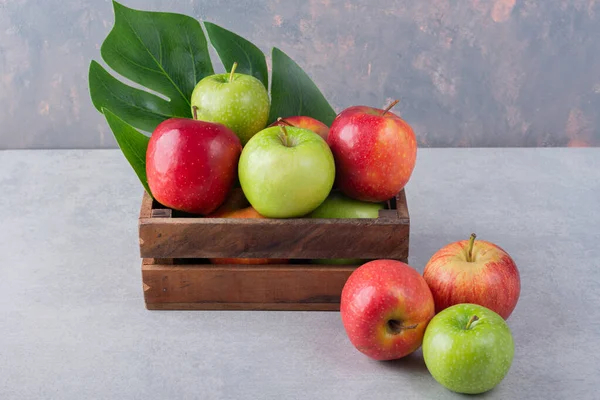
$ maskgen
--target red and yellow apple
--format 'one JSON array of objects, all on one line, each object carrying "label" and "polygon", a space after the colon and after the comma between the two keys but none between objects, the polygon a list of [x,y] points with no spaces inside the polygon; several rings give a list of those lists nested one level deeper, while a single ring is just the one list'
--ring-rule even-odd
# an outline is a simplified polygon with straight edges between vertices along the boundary
[{"label": "red and yellow apple", "polygon": [[320,136],[326,141],[328,136],[329,131],[329,127],[320,121],[308,116],[289,116],[291,117],[280,118],[276,121],[272,123],[269,127],[276,126],[289,126],[307,129],[312,131],[316,133]]},{"label": "red and yellow apple", "polygon": [[[223,207],[206,217],[210,218],[266,218],[260,214],[252,207],[248,207],[236,210],[230,210]],[[251,258],[211,258],[209,261],[213,264],[285,264],[290,261],[286,259]]]},{"label": "red and yellow apple", "polygon": [[415,135],[410,125],[389,110],[397,101],[384,110],[366,106],[355,106],[347,108],[337,115],[331,126],[327,140],[336,161],[336,185],[348,196],[358,200],[376,202],[385,201],[395,196],[407,183],[411,176],[416,162],[417,146]]},{"label": "red and yellow apple", "polygon": [[434,315],[434,303],[432,295],[424,279],[415,269],[400,261],[382,259],[368,262],[355,270],[348,279],[342,290],[340,308],[343,325],[351,342],[359,351],[376,360],[387,360],[401,358],[417,350],[421,346],[426,326]]},{"label": "red and yellow apple", "polygon": [[423,276],[430,288],[435,302],[436,313],[456,304],[465,303],[477,304],[490,309],[506,319],[511,315],[518,301],[520,294],[520,274],[514,261],[506,251],[491,242],[476,239],[476,235],[472,234],[470,239],[451,243],[438,250],[431,258],[424,269]]},{"label": "red and yellow apple", "polygon": [[159,124],[152,133],[147,149],[146,158],[147,181],[152,194],[157,201],[168,207],[186,212],[205,215],[214,211],[225,201],[237,177],[237,165],[242,149],[241,142],[234,132],[222,124],[184,118],[170,118]]}]

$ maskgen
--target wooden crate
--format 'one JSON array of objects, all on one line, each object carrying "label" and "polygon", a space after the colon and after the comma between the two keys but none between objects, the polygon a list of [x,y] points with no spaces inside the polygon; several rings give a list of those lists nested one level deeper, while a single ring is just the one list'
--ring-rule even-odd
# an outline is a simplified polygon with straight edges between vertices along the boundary
[{"label": "wooden crate", "polygon": [[[375,219],[256,219],[198,218],[163,207],[144,193],[139,221],[140,252],[142,259],[142,274],[145,302],[148,309],[192,310],[339,310],[340,293],[346,280],[359,265],[325,265],[311,263],[311,259],[359,258],[364,259],[395,259],[407,262],[408,255],[410,223],[405,193],[401,191]],[[237,265],[209,264],[208,258],[233,258],[290,258],[290,264]]]}]

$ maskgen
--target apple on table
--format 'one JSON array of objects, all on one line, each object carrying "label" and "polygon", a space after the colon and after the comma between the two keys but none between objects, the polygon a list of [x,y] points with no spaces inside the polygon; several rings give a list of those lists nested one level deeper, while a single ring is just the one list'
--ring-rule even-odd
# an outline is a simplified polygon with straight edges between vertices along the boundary
[{"label": "apple on table", "polygon": [[323,202],[331,191],[335,176],[335,165],[332,153],[327,144],[319,135],[309,130],[295,127],[276,126],[266,128],[252,137],[244,147],[239,160],[238,171],[240,184],[245,195],[249,202],[261,215],[271,218],[284,218],[301,217],[311,212]]},{"label": "apple on table", "polygon": [[464,240],[448,244],[436,252],[428,262],[424,269],[423,275],[430,288],[433,295],[437,313],[446,308],[459,303],[472,303],[481,305],[494,311],[506,319],[511,315],[519,299],[520,293],[520,274],[515,262],[505,250],[493,243],[482,240],[476,240],[476,235],[472,234],[469,240]]},{"label": "apple on table", "polygon": [[196,214],[206,215],[217,209],[226,199],[237,176],[237,165],[242,149],[240,141],[233,131],[221,124],[184,118],[170,118],[157,125],[150,138],[146,155],[146,169],[148,185],[153,196],[158,202],[170,208]]},{"label": "apple on table", "polygon": [[376,202],[385,201],[395,196],[409,181],[416,162],[417,146],[415,135],[410,125],[389,110],[399,101],[396,100],[384,110],[366,106],[355,106],[347,108],[337,115],[330,128],[327,140],[336,161],[336,185],[348,196],[359,200]]},{"label": "apple on table", "polygon": [[191,96],[191,108],[197,115],[197,119],[224,124],[238,135],[243,145],[256,133],[265,127],[268,119],[270,104],[268,93],[262,82],[255,77],[247,74],[235,73],[238,63],[234,63],[229,73],[211,75],[203,78],[196,85]]},{"label": "apple on table", "polygon": [[427,368],[436,381],[448,389],[458,393],[471,394],[478,394],[488,391],[498,385],[504,378],[510,369],[514,354],[514,344],[511,332],[504,319],[496,313],[480,305],[466,303],[452,306],[437,314],[429,323],[424,335],[422,347],[424,360]]},{"label": "apple on table", "polygon": [[343,324],[350,341],[359,351],[376,360],[388,360],[401,358],[415,351],[421,346],[424,333],[427,325],[434,315],[434,303],[430,290],[422,276],[415,269],[400,261],[382,259],[368,262],[359,267],[351,274],[343,288],[341,296],[340,309]]}]

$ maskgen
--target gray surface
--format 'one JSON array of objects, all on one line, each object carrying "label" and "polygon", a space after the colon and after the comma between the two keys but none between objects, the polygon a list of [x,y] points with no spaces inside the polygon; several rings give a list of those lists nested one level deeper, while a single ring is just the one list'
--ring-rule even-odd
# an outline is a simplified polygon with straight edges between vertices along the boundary
[{"label": "gray surface", "polygon": [[[357,352],[348,341],[337,312],[164,312],[144,310],[136,234],[141,187],[119,151],[99,150],[94,151],[0,151],[0,300],[0,398],[4,400],[51,399],[440,399],[460,397],[443,389],[431,378],[418,354],[395,362],[374,362]],[[419,150],[417,167],[407,190],[412,227],[410,264],[421,271],[433,252],[450,241],[466,238],[472,232],[505,248],[516,260],[522,276],[522,297],[509,321],[516,343],[515,361],[505,380],[484,398],[511,399],[598,399],[600,334],[600,149]]]},{"label": "gray surface", "polygon": [[[391,0],[374,3],[370,0],[234,0],[121,0],[124,5],[140,9],[177,12],[219,24],[251,40],[268,54],[273,45],[281,48],[302,66],[322,90],[337,111],[351,105],[383,106],[391,98],[400,97],[402,102],[395,108],[414,126],[421,146],[600,146],[600,40],[600,2],[592,0],[513,0],[429,1]],[[114,23],[111,1],[107,0],[1,0],[0,9],[0,148],[80,148],[117,147],[104,119],[93,107],[89,98],[87,79],[90,59],[101,61],[99,47]],[[222,68],[214,57],[216,69]]]}]

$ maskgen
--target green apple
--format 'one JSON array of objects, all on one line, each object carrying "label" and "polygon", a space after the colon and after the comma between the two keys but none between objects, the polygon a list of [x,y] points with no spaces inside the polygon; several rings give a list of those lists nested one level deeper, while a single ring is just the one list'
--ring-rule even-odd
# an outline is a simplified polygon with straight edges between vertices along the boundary
[{"label": "green apple", "polygon": [[300,128],[275,126],[264,129],[251,138],[243,149],[239,160],[238,173],[241,187],[249,202],[262,216],[273,218],[287,218],[303,216],[311,212],[323,202],[331,191],[335,177],[335,165],[333,156],[326,142],[317,134],[309,130]]},{"label": "green apple", "polygon": [[221,123],[234,131],[244,145],[252,136],[265,127],[268,119],[270,104],[268,93],[263,84],[256,78],[250,75],[234,73],[238,63],[234,63],[230,73],[209,75],[197,83],[192,93],[191,100],[192,111],[195,119],[211,122]]},{"label": "green apple", "polygon": [[[308,216],[311,218],[378,218],[380,210],[385,208],[385,203],[381,203],[365,202],[353,199],[344,195],[340,190],[333,190],[323,203]],[[319,264],[342,265],[360,265],[370,260],[360,259],[316,259],[311,261]]]},{"label": "green apple", "polygon": [[425,362],[429,371],[436,381],[448,389],[458,393],[473,394],[483,393],[493,388],[503,380],[512,363],[514,352],[514,344],[511,332],[506,322],[500,315],[489,309],[479,305],[463,303],[447,308],[439,313],[429,322],[423,340],[422,349]]},{"label": "green apple", "polygon": [[309,217],[314,218],[378,218],[380,210],[385,208],[385,203],[381,203],[365,202],[353,199],[348,197],[338,190],[332,190],[328,197],[314,211],[310,213]]}]

